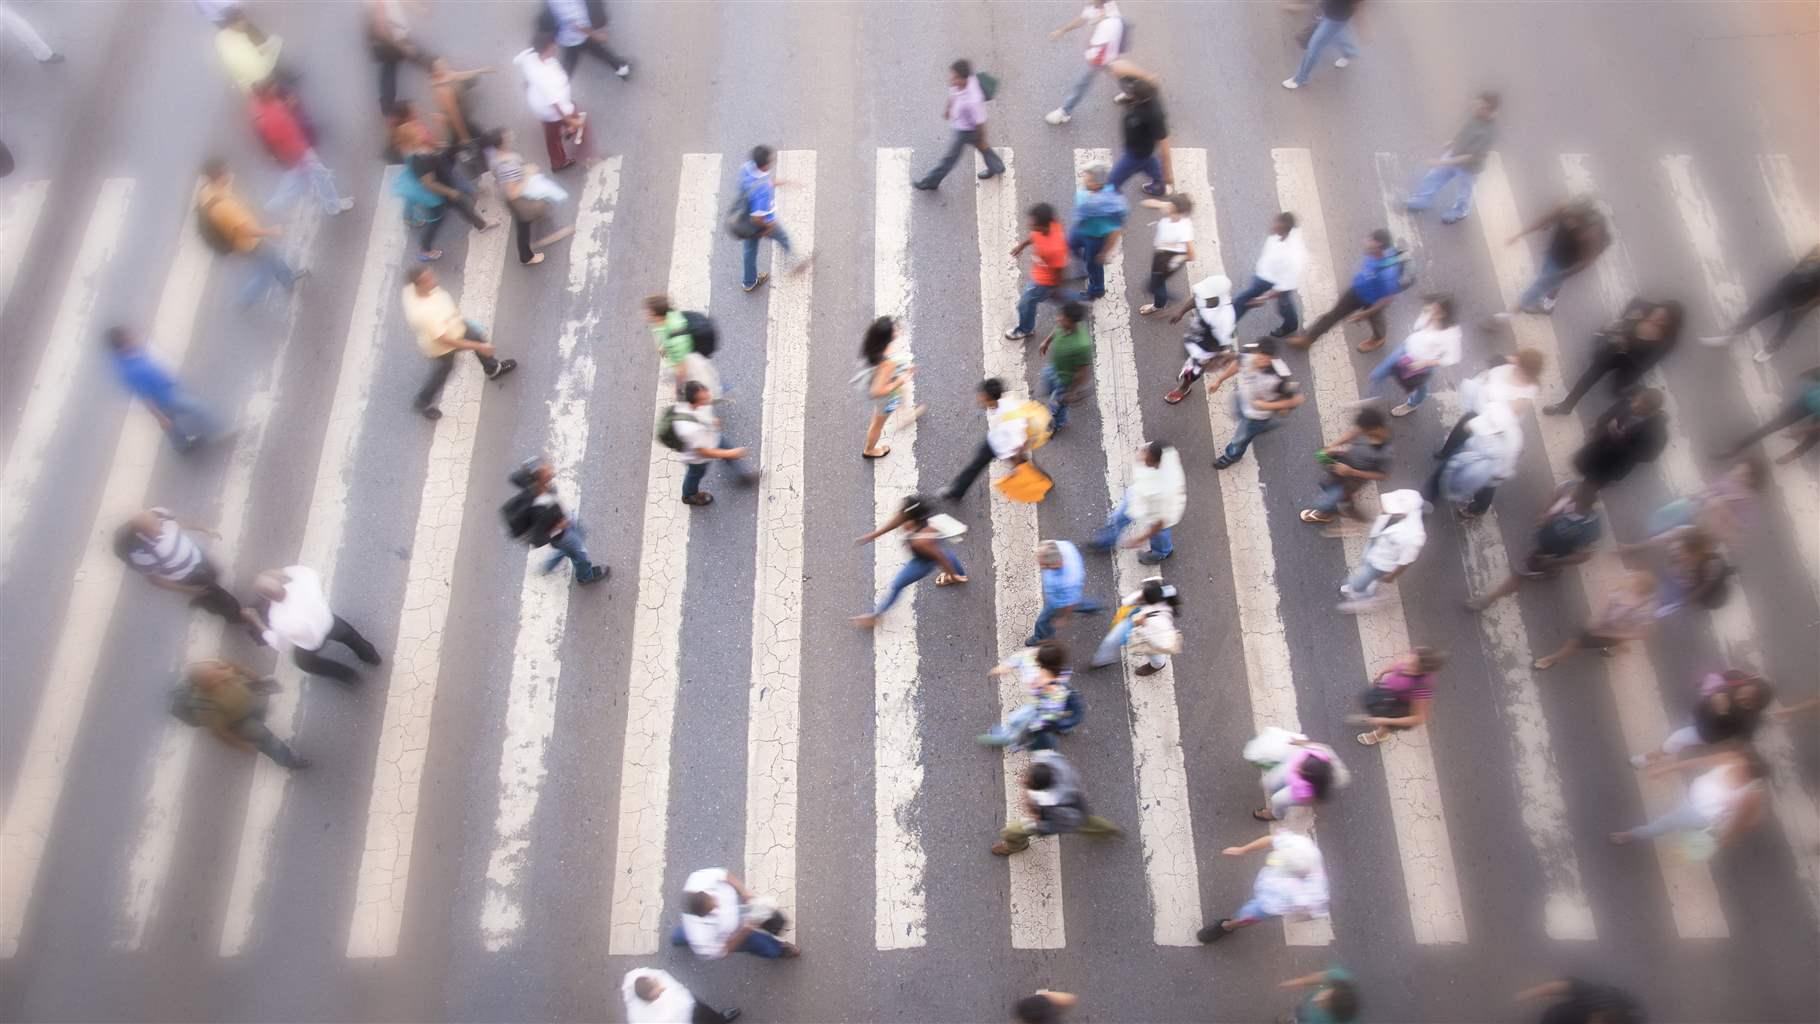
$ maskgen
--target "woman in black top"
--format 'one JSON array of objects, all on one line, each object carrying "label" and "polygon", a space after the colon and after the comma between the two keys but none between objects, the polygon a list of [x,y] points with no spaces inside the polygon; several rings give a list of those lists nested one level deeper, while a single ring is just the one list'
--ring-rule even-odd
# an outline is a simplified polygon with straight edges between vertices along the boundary
[{"label": "woman in black top", "polygon": [[1543,409],[1547,415],[1561,415],[1571,412],[1599,379],[1609,374],[1614,395],[1621,395],[1639,384],[1645,374],[1671,352],[1677,344],[1684,319],[1683,307],[1675,300],[1655,301],[1638,297],[1630,301],[1620,318],[1605,327],[1594,337],[1591,361],[1565,398]]},{"label": "woman in black top", "polygon": [[1592,493],[1629,475],[1638,465],[1653,461],[1660,455],[1667,443],[1665,418],[1661,411],[1663,396],[1657,389],[1643,388],[1614,403],[1588,429],[1585,441],[1573,457],[1573,466],[1582,478],[1582,486]]}]

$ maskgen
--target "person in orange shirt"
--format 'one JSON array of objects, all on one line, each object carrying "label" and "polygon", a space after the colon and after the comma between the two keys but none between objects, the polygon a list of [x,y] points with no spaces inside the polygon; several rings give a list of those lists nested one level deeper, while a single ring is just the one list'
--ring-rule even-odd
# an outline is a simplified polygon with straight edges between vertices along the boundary
[{"label": "person in orange shirt", "polygon": [[1057,219],[1054,208],[1049,203],[1038,203],[1028,210],[1030,236],[1010,251],[1014,260],[1027,248],[1034,248],[1035,256],[1030,268],[1030,282],[1021,294],[1017,307],[1018,319],[1016,325],[1004,332],[1007,339],[1020,340],[1030,337],[1034,331],[1037,308],[1044,301],[1056,299],[1069,258],[1066,231]]},{"label": "person in orange shirt", "polygon": [[241,253],[251,257],[251,270],[239,294],[239,305],[249,306],[264,297],[274,282],[288,292],[292,291],[298,278],[308,273],[292,269],[274,244],[267,242],[281,235],[281,228],[262,226],[233,188],[233,176],[222,159],[212,158],[203,165],[203,180],[196,198],[205,240],[220,254]]}]

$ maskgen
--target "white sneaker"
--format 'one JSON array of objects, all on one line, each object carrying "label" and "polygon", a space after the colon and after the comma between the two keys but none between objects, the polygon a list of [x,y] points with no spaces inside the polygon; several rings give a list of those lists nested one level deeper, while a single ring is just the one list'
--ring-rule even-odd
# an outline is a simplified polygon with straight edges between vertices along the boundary
[{"label": "white sneaker", "polygon": [[1139,315],[1148,316],[1158,311],[1158,307],[1152,303],[1147,303],[1140,307],[1138,311]]},{"label": "white sneaker", "polygon": [[1754,351],[1753,356],[1754,361],[1760,364],[1766,364],[1772,361],[1774,357],[1774,353],[1770,350],[1765,348],[1759,348]]},{"label": "white sneaker", "polygon": [[1719,335],[1702,336],[1698,339],[1702,344],[1711,347],[1723,347],[1729,344],[1735,336],[1727,334]]},{"label": "white sneaker", "polygon": [[624,64],[614,69],[615,74],[622,79],[628,79],[632,72],[632,68],[630,64]]},{"label": "white sneaker", "polygon": [[1546,314],[1551,314],[1556,305],[1556,298],[1546,295],[1541,299],[1540,308]]},{"label": "white sneaker", "polygon": [[1640,755],[1632,755],[1629,759],[1630,764],[1637,769],[1642,769],[1648,766],[1649,760],[1647,756],[1639,754]]},{"label": "white sneaker", "polygon": [[1045,115],[1044,120],[1051,125],[1060,125],[1071,121],[1071,115],[1064,109],[1058,108]]},{"label": "white sneaker", "polygon": [[1299,83],[1292,77],[1287,79],[1286,79],[1281,83],[1284,89],[1293,90],[1300,88]]},{"label": "white sneaker", "polygon": [[1407,402],[1404,402],[1390,409],[1390,415],[1394,417],[1403,417],[1408,415],[1415,411],[1416,407]]},{"label": "white sneaker", "polygon": [[1113,101],[1116,104],[1126,104],[1131,102],[1133,98],[1129,93],[1122,90],[1114,96]]},{"label": "white sneaker", "polygon": [[1350,58],[1340,57],[1335,60],[1333,67],[1343,69],[1349,66],[1351,62]]},{"label": "white sneaker", "polygon": [[352,209],[355,203],[352,197],[342,197],[338,204],[338,212],[345,212]]}]

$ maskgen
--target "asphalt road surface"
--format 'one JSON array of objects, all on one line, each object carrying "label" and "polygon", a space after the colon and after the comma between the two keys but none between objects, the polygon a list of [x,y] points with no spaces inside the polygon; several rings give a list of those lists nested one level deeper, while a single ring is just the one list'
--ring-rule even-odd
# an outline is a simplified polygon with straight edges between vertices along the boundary
[{"label": "asphalt road surface", "polygon": [[[1312,398],[1227,474],[1208,466],[1232,426],[1226,396],[1161,402],[1180,357],[1179,329],[1140,316],[1151,216],[1135,216],[1095,315],[1095,392],[1040,457],[1058,486],[1034,511],[980,486],[958,503],[966,586],[921,585],[870,635],[850,625],[904,557],[897,541],[853,545],[908,489],[935,490],[969,457],[982,431],[971,388],[987,372],[1033,387],[1041,357],[1000,336],[1012,320],[1018,211],[1037,200],[1068,208],[1074,167],[1119,144],[1110,82],[1097,82],[1069,125],[1042,122],[1081,67],[1082,37],[1049,42],[1069,3],[616,3],[611,30],[636,67],[628,82],[585,60],[576,83],[602,163],[562,173],[577,230],[536,267],[518,266],[505,233],[448,225],[440,276],[521,368],[497,384],[461,364],[434,425],[410,409],[424,365],[398,310],[401,275],[412,263],[355,4],[249,4],[296,70],[351,211],[292,219],[282,244],[312,272],[293,299],[235,308],[242,267],[203,248],[188,205],[202,158],[222,154],[255,200],[276,183],[198,11],[186,2],[13,3],[68,59],[44,66],[0,36],[0,134],[19,166],[0,186],[0,421],[5,447],[0,744],[0,1014],[9,1020],[620,1020],[619,978],[649,964],[755,1021],[989,1021],[1042,985],[1081,993],[1083,1021],[1258,1021],[1290,1009],[1277,981],[1339,962],[1358,974],[1369,1021],[1527,1020],[1511,993],[1567,972],[1624,985],[1668,1021],[1810,1021],[1820,1000],[1820,715],[1765,728],[1774,813],[1710,863],[1605,838],[1680,799],[1673,782],[1642,782],[1625,761],[1683,722],[1700,675],[1731,663],[1760,666],[1790,703],[1816,694],[1820,521],[1814,462],[1782,468],[1733,554],[1738,588],[1723,610],[1680,615],[1632,652],[1535,673],[1526,666],[1578,629],[1616,554],[1475,618],[1460,603],[1517,558],[1584,421],[1526,416],[1523,466],[1478,523],[1433,513],[1425,552],[1385,605],[1355,619],[1332,608],[1360,541],[1325,539],[1295,517],[1319,482],[1310,452],[1345,426],[1374,361],[1336,335],[1288,357]],[[1698,344],[1820,237],[1820,9],[1811,3],[1366,4],[1357,60],[1286,92],[1303,17],[1274,4],[1129,2],[1134,59],[1163,77],[1178,188],[1196,200],[1197,267],[1245,281],[1274,211],[1297,211],[1313,254],[1304,312],[1316,313],[1351,276],[1363,235],[1386,224],[1410,243],[1422,290],[1451,291],[1470,325],[1512,302],[1541,253],[1507,236],[1573,190],[1605,201],[1619,242],[1516,336],[1550,354],[1545,398],[1582,365],[1588,337],[1635,291],[1685,302],[1689,337],[1662,369],[1675,436],[1665,457],[1607,492],[1609,539],[1638,540],[1652,511],[1716,472],[1708,453],[1762,418],[1820,353],[1814,318],[1770,364]],[[1184,453],[1190,498],[1165,573],[1182,591],[1186,650],[1164,674],[1082,673],[1089,717],[1067,744],[1097,811],[1126,828],[1123,840],[1044,839],[1009,863],[986,852],[1007,813],[1006,761],[973,741],[1002,711],[988,668],[1020,642],[1036,607],[1035,538],[1087,539],[1127,477],[1130,449],[1159,436]],[[351,689],[282,668],[272,725],[315,764],[295,777],[174,723],[164,705],[179,664],[219,653],[267,671],[274,657],[120,570],[108,542],[125,513],[153,503],[223,535],[207,542],[243,595],[257,570],[305,562],[388,659]],[[1330,920],[1271,922],[1204,949],[1193,928],[1237,909],[1259,864],[1220,854],[1261,834],[1245,739],[1275,724],[1334,743],[1355,776],[1316,816],[1334,890]],[[650,441],[660,375],[638,302],[662,290],[719,322],[727,436],[754,447],[765,477],[748,488],[717,467],[711,508],[681,506],[676,458]],[[686,875],[726,866],[788,910],[802,959],[699,961],[667,942]],[[543,162],[510,60],[527,38],[535,4],[444,2],[416,14],[413,36],[463,66],[490,65],[478,109]],[[180,458],[112,380],[99,337],[114,322],[134,323],[238,434]],[[513,465],[544,451],[612,579],[580,590],[504,535],[497,514]],[[758,142],[780,150],[780,214],[811,266],[743,294],[737,244],[720,226],[740,162]],[[1506,97],[1497,151],[1464,223],[1407,218],[1399,201],[1486,87]],[[901,317],[928,414],[887,434],[891,457],[861,460],[866,405],[849,383],[864,325],[881,312]],[[1367,750],[1347,722],[1371,668],[1410,642],[1450,650],[1430,727]],[[932,194],[907,187],[942,152],[945,65],[962,55],[1003,79],[988,129],[1012,173],[976,183],[969,158]],[[1473,328],[1465,361],[1397,431],[1394,484],[1416,484],[1491,343]],[[1106,601],[1145,573],[1130,554],[1089,557],[1089,591]],[[1063,629],[1083,659],[1104,619]],[[1406,295],[1389,312],[1399,339],[1419,306]],[[402,94],[424,96],[422,72],[404,68]]]}]

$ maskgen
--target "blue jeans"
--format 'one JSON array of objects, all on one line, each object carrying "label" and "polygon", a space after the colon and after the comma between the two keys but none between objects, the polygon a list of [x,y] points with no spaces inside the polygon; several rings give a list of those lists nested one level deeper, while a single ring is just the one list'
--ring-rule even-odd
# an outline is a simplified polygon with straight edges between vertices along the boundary
[{"label": "blue jeans", "polygon": [[1071,113],[1083,98],[1097,75],[1104,71],[1104,67],[1088,64],[1071,87],[1069,92],[1061,104],[1061,109],[1066,113]]},{"label": "blue jeans", "polygon": [[1062,400],[1067,389],[1060,385],[1057,372],[1052,364],[1045,364],[1040,372],[1044,391],[1050,398],[1048,407],[1052,417],[1052,427],[1058,429],[1064,427],[1068,421],[1068,407]]},{"label": "blue jeans", "polygon": [[238,296],[239,305],[248,306],[264,298],[274,283],[289,292],[294,286],[295,274],[273,243],[263,240],[246,254],[251,261],[251,266]]},{"label": "blue jeans", "polygon": [[[1119,538],[1134,522],[1128,512],[1128,495],[1123,497],[1110,514],[1107,521],[1094,535],[1091,545],[1102,550],[1109,549],[1116,545]],[[1171,528],[1165,527],[1153,534],[1149,541],[1149,551],[1160,557],[1168,557],[1173,551]]]},{"label": "blue jeans", "polygon": [[1438,193],[1451,182],[1457,181],[1459,185],[1455,200],[1444,216],[1448,220],[1457,220],[1465,217],[1470,207],[1477,175],[1457,166],[1440,166],[1431,169],[1423,178],[1405,204],[1411,211],[1423,211],[1428,209]]},{"label": "blue jeans", "polygon": [[1128,152],[1121,152],[1110,172],[1108,181],[1114,191],[1120,190],[1125,182],[1134,174],[1140,171],[1145,173],[1154,187],[1147,190],[1154,192],[1163,188],[1164,178],[1160,156],[1153,152],[1149,157],[1138,157]]},{"label": "blue jeans", "polygon": [[[875,608],[873,615],[881,615],[895,603],[903,590],[938,570],[940,566],[936,561],[914,554],[900,570]],[[943,541],[941,545],[959,575],[965,575],[964,567],[951,548]]]},{"label": "blue jeans", "polygon": [[320,208],[324,214],[340,213],[342,197],[337,189],[333,175],[312,148],[306,152],[298,164],[284,172],[274,193],[266,204],[266,209],[274,211],[289,209],[307,190],[314,192]]},{"label": "blue jeans", "polygon": [[167,436],[179,451],[186,451],[208,440],[220,432],[220,424],[211,412],[180,390],[173,390],[164,403],[157,404],[158,411],[170,423],[166,428]]},{"label": "blue jeans", "polygon": [[565,558],[571,560],[577,579],[592,574],[593,565],[584,546],[586,534],[580,522],[572,520],[564,532],[550,539],[549,545],[556,553],[546,561],[544,568],[545,573],[554,571]]},{"label": "blue jeans", "polygon": [[1055,635],[1054,619],[1063,611],[1071,609],[1076,614],[1091,614],[1102,610],[1099,605],[1084,598],[1074,604],[1061,606],[1053,605],[1045,599],[1032,631],[1032,636],[1039,641],[1050,639]]},{"label": "blue jeans", "polygon": [[787,255],[792,251],[789,238],[779,222],[772,221],[766,233],[748,238],[743,240],[743,269],[742,286],[750,288],[756,284],[758,275],[758,253],[759,243],[762,239],[769,238]]},{"label": "blue jeans", "polygon": [[[1368,388],[1374,394],[1386,379],[1396,379],[1396,365],[1405,353],[1404,345],[1398,345],[1387,353],[1368,375]],[[1424,374],[1415,388],[1407,393],[1406,402],[1412,407],[1420,405],[1427,398],[1432,371]],[[1402,386],[1399,380],[1398,387]]]},{"label": "blue jeans", "polygon": [[1070,251],[1085,265],[1089,287],[1078,297],[1089,301],[1103,296],[1105,292],[1105,269],[1098,259],[1099,255],[1105,244],[1107,236],[1086,236],[1072,233],[1069,238]]},{"label": "blue jeans", "polygon": [[[1118,658],[1118,651],[1128,643],[1134,624],[1133,615],[1128,615],[1111,628],[1102,640],[1092,658],[1091,664],[1096,667],[1112,664]],[[1160,668],[1167,664],[1167,656],[1154,654],[1148,656],[1147,661],[1153,667]]]},{"label": "blue jeans", "polygon": [[1549,256],[1545,255],[1535,279],[1523,293],[1518,304],[1520,309],[1529,310],[1540,310],[1542,301],[1545,296],[1552,299],[1558,291],[1565,279],[1565,268],[1560,266]]},{"label": "blue jeans", "polygon": [[687,464],[685,471],[682,486],[682,496],[685,500],[693,497],[699,492],[701,483],[709,467],[708,461]]},{"label": "blue jeans", "polygon": [[1320,16],[1310,38],[1302,60],[1293,77],[1297,85],[1305,85],[1309,80],[1315,64],[1328,46],[1337,44],[1343,57],[1350,59],[1357,56],[1358,50],[1350,29],[1350,21],[1336,21]]},{"label": "blue jeans", "polygon": [[[1294,333],[1301,325],[1294,291],[1286,291],[1276,296],[1275,303],[1282,322],[1273,334],[1279,336],[1287,336]],[[1233,298],[1234,322],[1235,326],[1248,312],[1250,302],[1272,290],[1272,283],[1254,276],[1246,288]]]},{"label": "blue jeans", "polygon": [[1043,302],[1058,298],[1056,286],[1046,285],[1030,282],[1021,293],[1017,306],[1017,330],[1024,333],[1034,332],[1038,307]]},{"label": "blue jeans", "polygon": [[1378,581],[1388,573],[1377,569],[1368,562],[1362,561],[1360,565],[1347,579],[1346,584],[1355,596],[1360,598],[1372,596],[1376,590]]},{"label": "blue jeans", "polygon": [[[737,951],[768,959],[780,958],[783,954],[783,947],[780,940],[762,929],[753,929],[742,942]],[[680,922],[673,930],[671,938],[672,945],[685,947],[690,945]]]},{"label": "blue jeans", "polygon": [[[1236,460],[1243,457],[1252,441],[1260,435],[1277,428],[1281,421],[1273,415],[1263,419],[1251,419],[1237,412],[1237,429],[1232,439],[1224,449],[1224,454],[1230,459]],[[1236,394],[1235,396],[1235,414],[1237,410]]]},{"label": "blue jeans", "polygon": [[1337,513],[1340,505],[1346,500],[1347,490],[1345,483],[1335,478],[1330,478],[1320,485],[1319,493],[1310,506],[1314,510],[1330,515]]}]

